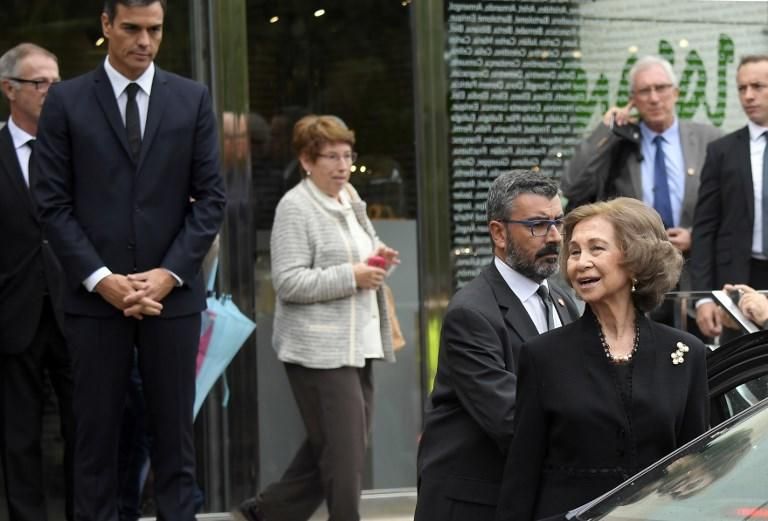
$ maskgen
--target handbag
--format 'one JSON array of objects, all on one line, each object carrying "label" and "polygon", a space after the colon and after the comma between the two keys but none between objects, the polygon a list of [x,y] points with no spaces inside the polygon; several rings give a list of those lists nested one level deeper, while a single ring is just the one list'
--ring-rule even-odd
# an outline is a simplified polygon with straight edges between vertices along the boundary
[{"label": "handbag", "polygon": [[394,297],[390,287],[384,283],[383,288],[386,303],[388,320],[389,318],[392,346],[394,351],[396,352],[402,349],[406,346],[406,341],[402,333],[399,321],[396,314]]}]

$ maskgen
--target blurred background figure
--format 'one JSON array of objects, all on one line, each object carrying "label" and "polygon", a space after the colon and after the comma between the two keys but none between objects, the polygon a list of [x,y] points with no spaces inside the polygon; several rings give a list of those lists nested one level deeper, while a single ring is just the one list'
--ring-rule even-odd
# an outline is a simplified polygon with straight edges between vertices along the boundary
[{"label": "blurred background figure", "polygon": [[708,392],[705,360],[706,350],[702,342],[690,334],[650,320],[643,314],[659,305],[665,292],[676,285],[682,265],[682,256],[669,240],[657,212],[636,199],[621,198],[575,208],[566,216],[561,265],[577,295],[587,304],[584,315],[577,321],[524,343],[521,350],[514,435],[509,451],[496,520],[529,521],[563,513],[598,496],[706,430],[708,423]]},{"label": "blurred background figure", "polygon": [[337,117],[309,115],[298,121],[293,129],[293,146],[304,174],[303,180],[283,196],[277,207],[271,240],[272,276],[277,297],[273,341],[278,357],[283,363],[308,435],[280,481],[269,486],[257,496],[242,503],[234,514],[249,521],[277,519],[308,520],[325,498],[331,521],[354,521],[359,519],[359,504],[365,455],[371,424],[373,388],[371,361],[379,359],[394,361],[390,327],[382,285],[388,273],[387,268],[399,263],[398,252],[380,243],[366,212],[366,206],[349,182],[350,169],[356,158],[354,133]]},{"label": "blurred background figure", "polygon": [[0,84],[10,106],[10,119],[0,132],[0,228],[5,236],[0,251],[0,458],[5,482],[10,521],[43,521],[47,519],[43,473],[42,434],[44,406],[47,398],[46,378],[50,380],[58,399],[61,433],[65,443],[64,452],[66,519],[73,520],[72,459],[74,424],[72,413],[72,380],[69,353],[62,333],[63,317],[61,306],[63,276],[60,265],[44,236],[39,218],[29,193],[29,167],[34,150],[39,116],[50,86],[60,79],[57,58],[47,50],[30,43],[22,43],[7,51],[0,59]]}]

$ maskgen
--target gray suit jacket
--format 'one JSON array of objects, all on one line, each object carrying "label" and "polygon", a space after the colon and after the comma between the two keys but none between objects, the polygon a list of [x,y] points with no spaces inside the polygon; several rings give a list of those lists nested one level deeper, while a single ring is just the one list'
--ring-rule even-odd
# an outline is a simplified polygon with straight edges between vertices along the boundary
[{"label": "gray suit jacket", "polygon": [[[614,132],[601,122],[590,136],[578,146],[561,181],[564,195],[569,199],[569,206],[624,196],[642,200],[641,169],[640,164],[642,160],[639,128],[634,125],[628,125]],[[710,125],[683,120],[679,120],[680,135],[686,175],[685,190],[680,221],[681,227],[688,228],[692,227],[700,180],[700,174],[704,163],[707,144],[722,136],[721,130]]]}]

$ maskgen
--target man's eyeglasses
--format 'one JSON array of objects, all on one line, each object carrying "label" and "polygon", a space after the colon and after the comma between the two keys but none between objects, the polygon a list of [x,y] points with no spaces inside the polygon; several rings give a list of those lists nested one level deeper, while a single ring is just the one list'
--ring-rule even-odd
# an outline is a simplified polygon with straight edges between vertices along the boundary
[{"label": "man's eyeglasses", "polygon": [[357,159],[357,153],[352,152],[350,153],[346,153],[341,155],[336,153],[318,154],[319,157],[325,158],[335,162],[342,160],[346,163],[355,163]]},{"label": "man's eyeglasses", "polygon": [[636,95],[645,98],[649,97],[654,91],[660,96],[664,96],[669,93],[674,87],[674,85],[670,83],[664,84],[652,85],[638,89],[634,91]]},{"label": "man's eyeglasses", "polygon": [[56,83],[60,80],[36,79],[27,79],[15,77],[9,77],[6,79],[20,83],[33,84],[36,91],[47,91],[53,83]]},{"label": "man's eyeglasses", "polygon": [[551,227],[555,227],[559,234],[563,232],[564,222],[562,219],[550,220],[521,220],[501,219],[500,222],[515,224],[519,224],[529,227],[532,237],[542,237],[547,235]]}]

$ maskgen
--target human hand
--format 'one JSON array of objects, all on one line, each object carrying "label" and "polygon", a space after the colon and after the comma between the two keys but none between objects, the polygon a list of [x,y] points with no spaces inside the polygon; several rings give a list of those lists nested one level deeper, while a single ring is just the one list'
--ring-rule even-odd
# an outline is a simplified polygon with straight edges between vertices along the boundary
[{"label": "human hand", "polygon": [[626,106],[622,107],[612,106],[614,107],[609,108],[603,116],[603,122],[607,127],[612,128],[615,126],[623,126],[628,124],[637,122],[637,118],[631,115],[631,111],[634,106],[632,101],[630,100]]},{"label": "human hand", "polygon": [[133,285],[135,290],[143,290],[146,296],[157,302],[161,302],[170,292],[176,285],[176,280],[169,271],[163,268],[156,268],[143,272],[130,274],[126,277]]},{"label": "human hand", "polygon": [[372,255],[377,255],[382,257],[386,259],[388,263],[388,266],[399,265],[400,263],[399,252],[385,245],[380,245],[375,250]]},{"label": "human hand", "polygon": [[738,291],[740,295],[738,302],[739,308],[748,319],[762,327],[768,319],[768,298],[751,287],[743,284],[726,284],[723,289],[726,292]]},{"label": "human hand", "polygon": [[109,303],[118,309],[122,310],[125,316],[130,316],[134,318],[141,319],[144,314],[149,315],[159,315],[163,305],[147,296],[144,289],[135,287],[133,283],[126,276],[118,274],[111,274],[102,279],[93,290],[97,293]]},{"label": "human hand", "polygon": [[721,318],[718,312],[718,306],[713,302],[707,302],[696,307],[696,322],[699,328],[704,335],[711,337],[719,336],[722,331],[722,327]]},{"label": "human hand", "polygon": [[680,252],[685,253],[691,248],[691,231],[685,228],[674,227],[667,229],[667,235],[669,240]]},{"label": "human hand", "polygon": [[377,290],[383,283],[387,273],[384,269],[378,267],[370,266],[363,262],[360,262],[353,265],[353,269],[356,286],[362,289],[370,289]]}]

